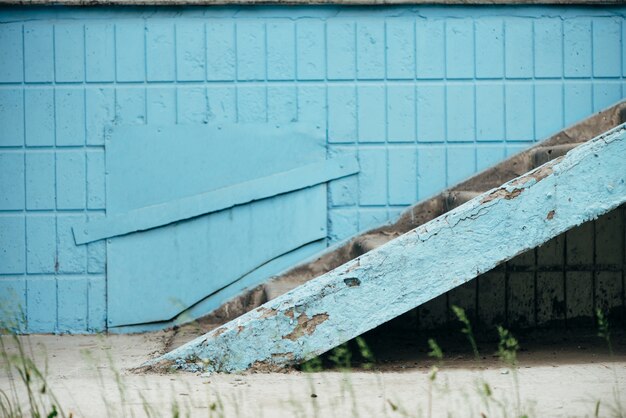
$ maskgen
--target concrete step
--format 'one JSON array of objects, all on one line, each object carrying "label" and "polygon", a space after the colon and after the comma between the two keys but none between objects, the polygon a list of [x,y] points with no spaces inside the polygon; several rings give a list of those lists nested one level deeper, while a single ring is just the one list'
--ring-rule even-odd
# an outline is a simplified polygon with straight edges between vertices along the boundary
[{"label": "concrete step", "polygon": [[288,292],[302,284],[306,282],[308,279],[295,276],[285,278],[281,278],[269,281],[263,285],[263,289],[265,297],[267,301],[274,299],[279,296]]},{"label": "concrete step", "polygon": [[534,167],[538,167],[556,158],[561,157],[565,155],[570,151],[581,144],[578,143],[567,143],[569,144],[564,144],[549,146],[543,146],[537,147],[531,150],[531,156]]},{"label": "concrete step", "polygon": [[354,258],[355,258],[368,252],[385,244],[390,241],[394,238],[400,234],[394,234],[383,232],[376,232],[362,235],[355,238],[352,245],[352,254]]},{"label": "concrete step", "polygon": [[455,208],[460,206],[465,203],[480,195],[480,194],[488,189],[480,191],[451,191],[445,192],[446,211],[449,211]]}]

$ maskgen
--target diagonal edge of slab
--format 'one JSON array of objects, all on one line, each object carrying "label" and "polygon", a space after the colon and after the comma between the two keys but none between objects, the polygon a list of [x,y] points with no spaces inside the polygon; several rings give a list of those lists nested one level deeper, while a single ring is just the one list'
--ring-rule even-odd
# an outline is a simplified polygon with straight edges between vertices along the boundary
[{"label": "diagonal edge of slab", "polygon": [[250,369],[272,369],[300,362],[320,354],[385,322],[471,279],[526,250],[537,246],[568,229],[606,213],[626,201],[626,127],[622,125],[576,148],[566,155],[484,194],[436,219],[421,226],[358,258],[353,260],[166,354],[143,365],[150,367],[175,367],[189,371],[234,372]]},{"label": "diagonal edge of slab", "polygon": [[149,206],[90,220],[79,221],[72,227],[76,244],[80,245],[108,238],[151,229],[221,210],[305,188],[354,174],[359,172],[358,162],[354,157],[347,156],[333,158],[310,164],[297,168],[192,196]]}]

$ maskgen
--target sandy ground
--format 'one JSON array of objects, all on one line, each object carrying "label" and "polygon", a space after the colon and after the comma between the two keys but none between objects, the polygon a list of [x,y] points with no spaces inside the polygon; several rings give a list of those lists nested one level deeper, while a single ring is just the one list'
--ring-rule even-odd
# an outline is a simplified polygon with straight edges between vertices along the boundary
[{"label": "sandy ground", "polygon": [[[615,416],[615,393],[621,393],[622,405],[626,405],[626,346],[618,341],[615,355],[610,358],[605,347],[588,339],[546,344],[538,343],[520,353],[520,362],[516,372],[510,371],[491,354],[477,363],[465,352],[453,353],[440,369],[434,381],[429,380],[430,363],[421,351],[411,358],[404,354],[391,354],[373,370],[367,371],[304,373],[295,371],[268,374],[206,375],[186,373],[164,374],[138,374],[129,370],[159,352],[171,335],[162,332],[142,335],[80,336],[24,336],[21,341],[46,374],[49,387],[65,413],[74,417],[175,416],[178,409],[181,416],[204,417],[380,417],[429,416],[429,400],[432,406],[432,416],[470,417],[516,415],[516,393],[520,394],[521,412],[538,417],[567,416],[594,416],[599,401],[599,416]],[[0,389],[11,395],[17,393],[22,401],[28,401],[18,375],[10,375],[4,366],[0,372]],[[11,337],[1,337],[6,350],[13,354],[18,351]],[[479,393],[486,381],[493,393],[487,404]],[[519,391],[515,391],[515,376],[519,382]],[[404,345],[394,342],[393,347]]]}]

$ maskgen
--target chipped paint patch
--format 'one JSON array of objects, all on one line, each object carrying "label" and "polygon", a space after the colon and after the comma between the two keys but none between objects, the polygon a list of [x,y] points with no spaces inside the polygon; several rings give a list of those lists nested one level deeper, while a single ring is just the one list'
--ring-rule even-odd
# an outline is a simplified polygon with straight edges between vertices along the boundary
[{"label": "chipped paint patch", "polygon": [[509,185],[515,187],[520,186],[522,187],[528,184],[529,180],[534,180],[534,182],[538,182],[546,178],[554,172],[552,167],[560,162],[564,157],[558,157],[542,166],[536,169],[531,171],[527,174],[519,177],[509,182]]},{"label": "chipped paint patch", "polygon": [[504,186],[494,191],[489,193],[481,199],[480,203],[484,204],[497,199],[502,199],[509,200],[517,198],[528,187],[541,181],[546,178],[554,172],[552,166],[562,160],[563,157],[559,157],[525,175],[519,177],[511,181]]},{"label": "chipped paint patch", "polygon": [[346,278],[343,280],[345,284],[349,287],[355,287],[360,286],[361,282],[358,278],[354,277],[348,277],[350,278]]},{"label": "chipped paint patch", "polygon": [[272,309],[268,309],[262,306],[256,309],[257,312],[261,313],[260,318],[263,319],[270,318],[277,315],[278,313],[276,310]]},{"label": "chipped paint patch", "polygon": [[317,326],[324,322],[329,318],[328,314],[319,314],[313,315],[313,317],[309,319],[306,313],[303,313],[298,317],[296,326],[292,332],[282,337],[282,338],[294,341],[305,335],[311,335],[315,330]]},{"label": "chipped paint patch", "polygon": [[223,333],[227,331],[228,330],[224,327],[219,327],[213,331],[213,336],[216,337],[220,336]]},{"label": "chipped paint patch", "polygon": [[490,194],[481,200],[481,205],[497,199],[504,199],[509,200],[513,199],[517,197],[522,193],[523,189],[515,189],[511,191],[504,188],[500,188]]}]

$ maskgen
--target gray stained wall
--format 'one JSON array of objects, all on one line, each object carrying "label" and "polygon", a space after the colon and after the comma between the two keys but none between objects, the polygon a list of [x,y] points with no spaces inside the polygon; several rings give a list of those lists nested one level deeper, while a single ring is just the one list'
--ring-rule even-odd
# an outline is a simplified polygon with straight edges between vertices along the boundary
[{"label": "gray stained wall", "polygon": [[626,323],[624,283],[626,259],[626,206],[622,206],[594,221],[583,224],[553,239],[544,245],[519,255],[506,263],[394,320],[389,324],[394,327],[431,330],[454,324],[457,320],[449,308],[454,305],[464,308],[473,322],[480,328],[490,329],[501,323],[515,329],[538,327],[593,327],[596,307],[608,314],[612,326]]}]

